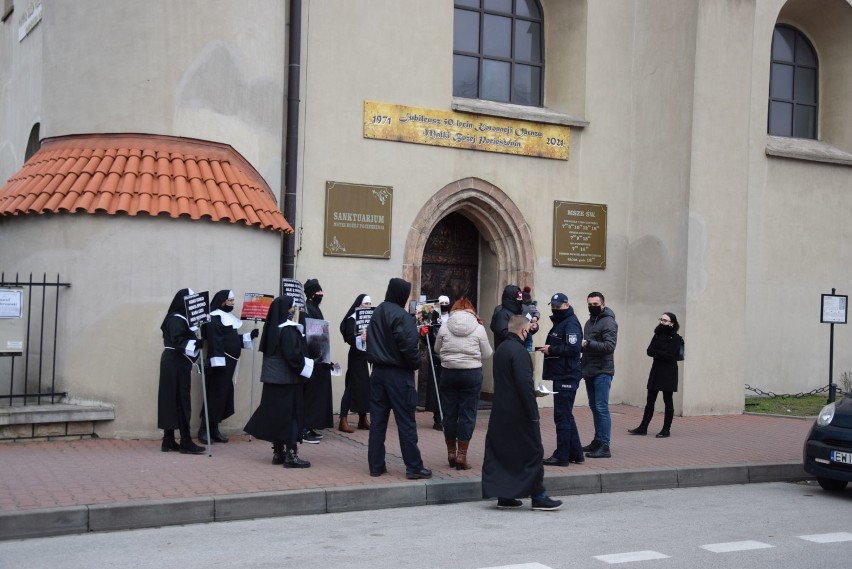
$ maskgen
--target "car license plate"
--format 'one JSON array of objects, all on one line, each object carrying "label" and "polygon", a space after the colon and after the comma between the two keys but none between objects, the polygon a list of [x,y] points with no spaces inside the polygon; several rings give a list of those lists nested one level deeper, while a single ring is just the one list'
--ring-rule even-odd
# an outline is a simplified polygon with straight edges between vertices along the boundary
[{"label": "car license plate", "polygon": [[837,451],[831,451],[830,456],[831,461],[842,464],[852,465],[852,453],[843,452]]}]

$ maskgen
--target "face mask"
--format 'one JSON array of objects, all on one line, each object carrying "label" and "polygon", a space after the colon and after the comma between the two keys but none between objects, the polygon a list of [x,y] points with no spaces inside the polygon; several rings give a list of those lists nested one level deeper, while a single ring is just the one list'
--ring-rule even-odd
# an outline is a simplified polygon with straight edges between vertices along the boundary
[{"label": "face mask", "polygon": [[447,305],[441,305],[440,308],[441,313],[448,313],[450,309],[451,308]]},{"label": "face mask", "polygon": [[599,316],[601,314],[603,307],[599,306],[588,305],[588,308],[590,316],[594,318],[595,317]]},{"label": "face mask", "polygon": [[318,306],[322,303],[323,295],[314,295],[311,300],[312,300],[315,305]]},{"label": "face mask", "polygon": [[234,305],[231,305],[223,304],[220,309],[224,312],[229,313],[233,311],[234,307]]}]

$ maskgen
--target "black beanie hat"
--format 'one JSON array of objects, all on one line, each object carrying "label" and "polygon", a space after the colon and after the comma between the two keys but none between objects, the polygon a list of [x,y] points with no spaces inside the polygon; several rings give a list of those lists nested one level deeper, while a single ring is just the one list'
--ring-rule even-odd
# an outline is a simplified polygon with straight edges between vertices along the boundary
[{"label": "black beanie hat", "polygon": [[308,299],[312,298],[316,293],[323,290],[318,280],[319,279],[309,279],[304,283],[304,288],[305,294]]}]

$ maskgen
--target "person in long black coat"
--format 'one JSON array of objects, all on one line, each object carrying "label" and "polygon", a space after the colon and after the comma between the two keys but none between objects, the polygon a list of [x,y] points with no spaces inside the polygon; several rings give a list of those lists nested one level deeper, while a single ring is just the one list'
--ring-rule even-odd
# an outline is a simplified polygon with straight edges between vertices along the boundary
[{"label": "person in long black coat", "polygon": [[361,293],[356,299],[341,322],[339,328],[341,333],[349,348],[344,392],[341,399],[339,417],[338,430],[343,432],[352,433],[355,429],[348,424],[348,413],[352,411],[357,412],[359,416],[358,429],[369,430],[370,424],[368,416],[370,400],[369,368],[366,350],[366,327],[360,331],[356,319],[356,311],[360,308],[370,308],[372,303],[371,299],[368,295]]},{"label": "person in long black coat", "polygon": [[684,344],[682,337],[678,334],[679,324],[675,315],[669,312],[664,312],[660,319],[646,353],[653,361],[647,385],[647,398],[642,421],[637,428],[628,430],[631,435],[646,435],[648,426],[653,416],[658,393],[662,392],[665,406],[664,422],[662,430],[656,435],[657,439],[670,437],[670,429],[674,415],[673,394],[678,388],[678,367],[677,363]]},{"label": "person in long black coat", "polygon": [[[158,393],[158,428],[163,429],[164,433],[161,448],[162,452],[177,451],[183,454],[200,454],[204,452],[204,448],[194,443],[191,438],[190,431],[191,403],[191,374],[193,362],[198,358],[203,344],[190,327],[186,312],[184,298],[194,292],[185,287],[176,293],[161,326],[164,348],[161,356]],[[180,431],[180,445],[175,440],[175,429]]]},{"label": "person in long black coat", "polygon": [[[330,369],[326,366],[320,366],[315,371],[311,379],[305,386],[305,408],[303,441],[314,444],[319,443],[322,436],[318,431],[327,428],[333,427],[333,406],[331,376]],[[305,282],[304,287],[306,302],[305,310],[300,318],[300,322],[304,323],[303,317],[322,320],[326,320],[319,306],[325,294],[317,279],[310,279]],[[316,358],[321,354],[311,353],[309,357]]]},{"label": "person in long black coat", "polygon": [[203,328],[207,345],[207,360],[205,364],[205,377],[208,418],[210,425],[210,437],[208,437],[204,406],[200,412],[201,424],[198,433],[198,440],[208,445],[210,440],[221,443],[227,443],[228,439],[219,430],[219,423],[234,414],[234,376],[242,349],[252,349],[252,339],[258,336],[257,328],[241,335],[238,331],[243,324],[241,320],[231,314],[234,308],[235,294],[230,290],[221,290],[215,294],[211,302],[210,323]]},{"label": "person in long black coat", "polygon": [[264,354],[260,380],[263,384],[261,402],[244,428],[251,436],[272,443],[273,453],[272,465],[282,464],[286,468],[310,468],[310,462],[298,458],[298,444],[302,430],[304,385],[315,370],[315,362],[307,356],[307,347],[302,326],[288,319],[293,312],[294,298],[285,295],[277,297],[270,306],[259,344],[259,351]]},{"label": "person in long black coat", "polygon": [[532,508],[536,510],[552,510],[561,506],[561,501],[549,498],[544,487],[543,449],[540,430],[540,419],[534,388],[532,361],[525,345],[530,323],[523,315],[515,315],[510,318],[505,339],[495,351],[494,360],[494,397],[485,442],[485,452],[482,470],[482,498],[498,497],[498,508],[515,508],[523,506],[520,498],[532,496]]}]

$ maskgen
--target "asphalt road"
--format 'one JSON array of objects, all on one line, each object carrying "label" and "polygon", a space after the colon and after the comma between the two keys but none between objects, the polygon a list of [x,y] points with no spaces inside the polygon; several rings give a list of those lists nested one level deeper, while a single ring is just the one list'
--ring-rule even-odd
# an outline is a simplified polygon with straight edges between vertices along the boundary
[{"label": "asphalt road", "polygon": [[852,553],[852,487],[839,494],[825,493],[814,482],[757,484],[586,495],[565,497],[563,509],[553,512],[532,512],[526,499],[524,508],[515,511],[497,510],[493,501],[243,521],[0,542],[0,568],[89,569],[98,567],[207,569],[220,568],[291,568],[306,569],[351,568],[387,569],[446,568],[473,569],[504,567],[522,569],[600,568],[614,563],[622,567],[659,568],[848,568]]}]

